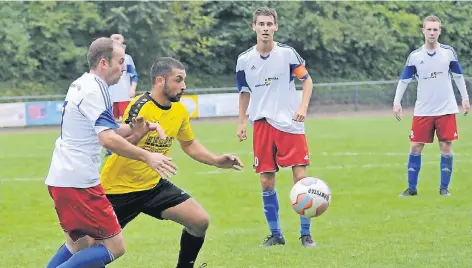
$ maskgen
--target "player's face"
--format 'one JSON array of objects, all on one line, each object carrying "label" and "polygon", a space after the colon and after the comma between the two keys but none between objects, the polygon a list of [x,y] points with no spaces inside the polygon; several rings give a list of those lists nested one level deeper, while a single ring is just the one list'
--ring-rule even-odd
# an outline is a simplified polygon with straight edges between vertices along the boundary
[{"label": "player's face", "polygon": [[257,16],[256,21],[257,22],[252,24],[253,31],[255,31],[257,36],[257,39],[263,41],[272,41],[273,39],[274,33],[278,30],[278,26],[275,22],[275,20],[273,16]]},{"label": "player's face", "polygon": [[441,26],[439,22],[428,21],[424,23],[423,29],[423,33],[425,37],[425,42],[433,44],[437,42],[438,39],[441,32]]},{"label": "player's face", "polygon": [[173,68],[172,71],[165,80],[164,87],[164,93],[170,102],[178,102],[183,94],[185,89],[186,89],[185,78],[186,78],[186,74],[185,70]]},{"label": "player's face", "polygon": [[119,46],[114,46],[114,49],[112,53],[112,58],[110,62],[108,64],[108,72],[107,70],[108,76],[108,84],[111,85],[118,83],[122,74],[125,70],[124,62],[125,52],[123,47]]}]

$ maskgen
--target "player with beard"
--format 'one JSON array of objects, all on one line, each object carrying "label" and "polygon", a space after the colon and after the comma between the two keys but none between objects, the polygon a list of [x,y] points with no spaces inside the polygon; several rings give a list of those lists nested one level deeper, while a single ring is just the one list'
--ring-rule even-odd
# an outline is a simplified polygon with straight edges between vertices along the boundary
[{"label": "player with beard", "polygon": [[[194,263],[203,244],[206,231],[209,225],[209,215],[201,206],[184,191],[169,181],[161,177],[158,173],[137,161],[132,160],[113,154],[108,159],[101,173],[102,184],[108,198],[112,204],[122,229],[131,221],[141,213],[143,213],[160,220],[171,220],[184,226],[180,242],[180,251],[177,268],[194,267]],[[157,122],[164,130],[166,138],[162,140],[157,133],[151,132],[139,141],[138,146],[152,152],[159,152],[167,156],[174,139],[178,140],[183,151],[192,158],[202,163],[220,168],[240,170],[243,166],[238,157],[228,154],[216,155],[210,152],[195,139],[190,123],[189,115],[185,106],[179,102],[186,87],[185,81],[186,75],[185,69],[182,63],[170,57],[165,57],[157,60],[151,68],[151,75],[153,84],[151,91],[134,98],[125,111],[123,120],[128,124],[134,118],[139,116],[150,122]]]}]

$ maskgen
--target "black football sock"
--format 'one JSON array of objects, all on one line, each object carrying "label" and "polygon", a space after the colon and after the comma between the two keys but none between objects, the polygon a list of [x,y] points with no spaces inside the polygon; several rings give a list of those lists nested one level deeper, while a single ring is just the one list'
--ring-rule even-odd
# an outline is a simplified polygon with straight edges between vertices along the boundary
[{"label": "black football sock", "polygon": [[178,263],[176,268],[193,268],[197,257],[200,250],[204,242],[205,237],[196,237],[188,233],[184,227],[182,233],[180,243],[181,249],[180,247],[179,258]]}]

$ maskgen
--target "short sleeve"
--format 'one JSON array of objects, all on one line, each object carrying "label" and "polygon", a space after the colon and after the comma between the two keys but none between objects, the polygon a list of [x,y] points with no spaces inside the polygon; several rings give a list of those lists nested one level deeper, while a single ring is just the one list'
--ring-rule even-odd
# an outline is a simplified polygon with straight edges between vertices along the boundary
[{"label": "short sleeve", "polygon": [[190,124],[190,120],[188,114],[189,113],[186,114],[177,134],[177,139],[180,141],[190,141],[194,139],[194,134]]},{"label": "short sleeve", "polygon": [[295,49],[290,47],[288,50],[289,56],[289,60],[290,68],[292,75],[299,79],[300,80],[305,80],[309,75],[308,70],[307,70],[305,65],[305,61],[298,53]]},{"label": "short sleeve", "polygon": [[94,129],[97,134],[105,130],[110,129],[116,129],[120,126],[115,122],[113,115],[111,102],[109,94],[107,88],[101,85],[89,93],[85,95],[79,106],[80,111],[90,122]]},{"label": "short sleeve", "polygon": [[413,61],[414,58],[412,54],[416,52],[411,52],[406,61],[405,65],[400,75],[400,79],[403,80],[407,80],[411,79],[416,75],[417,71],[416,67]]},{"label": "short sleeve", "polygon": [[126,63],[126,70],[128,74],[129,74],[132,82],[138,82],[138,73],[137,73],[135,65],[133,60],[131,56],[130,55],[126,55],[127,62]]},{"label": "short sleeve", "polygon": [[457,55],[453,47],[448,47],[447,51],[448,51],[450,62],[449,67],[450,71],[456,74],[462,74],[464,73],[460,63],[459,62]]},{"label": "short sleeve", "polygon": [[251,92],[251,90],[247,82],[246,77],[245,71],[244,69],[244,65],[242,57],[239,57],[237,61],[236,68],[236,77],[235,75],[238,92]]}]

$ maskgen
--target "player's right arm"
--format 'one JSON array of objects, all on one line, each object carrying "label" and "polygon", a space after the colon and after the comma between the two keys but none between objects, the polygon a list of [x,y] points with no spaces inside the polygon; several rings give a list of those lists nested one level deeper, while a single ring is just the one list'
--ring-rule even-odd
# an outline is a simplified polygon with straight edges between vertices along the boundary
[{"label": "player's right arm", "polygon": [[237,135],[240,141],[247,140],[246,129],[246,116],[250,100],[250,94],[251,90],[247,82],[244,68],[243,63],[241,58],[238,58],[236,69],[236,82],[239,94],[239,107],[238,126],[238,130]]},{"label": "player's right arm", "polygon": [[127,140],[114,132],[119,127],[113,118],[111,102],[105,87],[99,83],[96,90],[92,90],[84,95],[78,107],[82,115],[86,117],[92,126],[98,136],[99,142],[106,148],[122,156],[136,160],[141,161],[146,163],[163,177],[168,178],[176,172],[176,167],[171,161],[171,159],[159,153],[152,153],[131,144]]},{"label": "player's right arm", "polygon": [[176,167],[171,161],[171,159],[159,153],[152,153],[136,146],[130,143],[124,138],[114,132],[113,129],[107,129],[98,133],[99,140],[102,145],[106,148],[121,156],[132,159],[144,162],[147,164],[157,172],[164,178],[170,178],[171,176],[176,174]]},{"label": "player's right arm", "polygon": [[417,74],[416,66],[412,63],[412,59],[413,51],[409,56],[404,67],[400,76],[400,79],[397,85],[396,91],[393,103],[393,111],[395,114],[397,120],[401,120],[402,116],[402,113],[401,100],[406,90],[408,85],[411,81],[413,77]]}]

